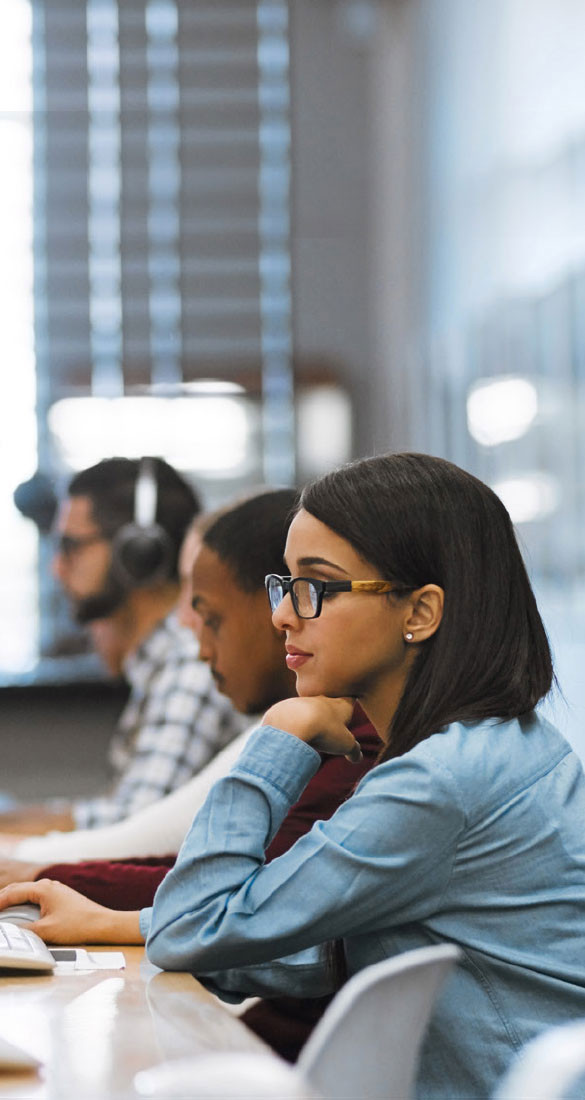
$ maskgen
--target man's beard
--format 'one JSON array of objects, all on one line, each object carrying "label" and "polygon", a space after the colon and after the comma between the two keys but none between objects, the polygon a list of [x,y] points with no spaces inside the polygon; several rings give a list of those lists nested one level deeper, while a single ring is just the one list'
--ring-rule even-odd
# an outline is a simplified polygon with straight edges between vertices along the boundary
[{"label": "man's beard", "polygon": [[73,614],[77,624],[84,625],[95,620],[107,618],[120,608],[126,600],[128,592],[127,588],[121,584],[109,570],[101,589],[94,594],[73,601]]}]

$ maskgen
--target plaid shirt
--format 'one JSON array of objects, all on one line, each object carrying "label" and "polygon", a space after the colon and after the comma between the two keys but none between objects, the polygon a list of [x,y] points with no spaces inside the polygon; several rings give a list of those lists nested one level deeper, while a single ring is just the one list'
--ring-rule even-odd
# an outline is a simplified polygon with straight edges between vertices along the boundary
[{"label": "plaid shirt", "polygon": [[109,762],[112,773],[111,787],[104,796],[75,801],[73,809],[76,828],[94,828],[118,821],[160,798],[184,783],[203,768],[216,753],[242,732],[249,720],[235,711],[230,702],[217,691],[207,666],[198,659],[198,645],[192,632],[180,626],[175,614],[171,612],[125,662],[124,671],[131,688],[129,700],[122,713],[109,749]]}]

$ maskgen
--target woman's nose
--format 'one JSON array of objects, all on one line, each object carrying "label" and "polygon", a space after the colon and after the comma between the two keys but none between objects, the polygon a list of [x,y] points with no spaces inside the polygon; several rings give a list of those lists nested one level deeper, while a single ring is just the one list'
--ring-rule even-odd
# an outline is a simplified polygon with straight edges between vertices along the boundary
[{"label": "woman's nose", "polygon": [[273,612],[272,617],[272,622],[276,629],[281,630],[285,630],[298,623],[298,618],[293,605],[290,593],[286,593],[281,601]]}]

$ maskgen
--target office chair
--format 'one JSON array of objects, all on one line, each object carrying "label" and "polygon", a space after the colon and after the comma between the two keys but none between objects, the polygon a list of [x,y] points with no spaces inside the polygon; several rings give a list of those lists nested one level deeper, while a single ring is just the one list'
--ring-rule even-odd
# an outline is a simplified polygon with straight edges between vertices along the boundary
[{"label": "office chair", "polygon": [[297,1065],[299,1072],[325,1100],[388,1100],[409,1100],[413,1096],[418,1054],[435,999],[440,987],[460,955],[459,949],[452,945],[439,945],[413,950],[375,964],[354,975],[334,998],[302,1050]]}]

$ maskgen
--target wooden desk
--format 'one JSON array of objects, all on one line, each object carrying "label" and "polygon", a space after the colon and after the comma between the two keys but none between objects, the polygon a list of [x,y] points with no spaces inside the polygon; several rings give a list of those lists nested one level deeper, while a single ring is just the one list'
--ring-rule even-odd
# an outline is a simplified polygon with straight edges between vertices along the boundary
[{"label": "wooden desk", "polygon": [[[135,1096],[132,1083],[135,1072],[166,1060],[219,1050],[267,1050],[264,1044],[189,974],[160,972],[145,959],[143,947],[123,947],[126,969],[0,978],[0,1035],[28,1051],[44,1063],[42,1069],[17,1075],[0,1070],[0,1096],[34,1100],[112,1100]],[[101,950],[90,946],[92,953]]]}]

